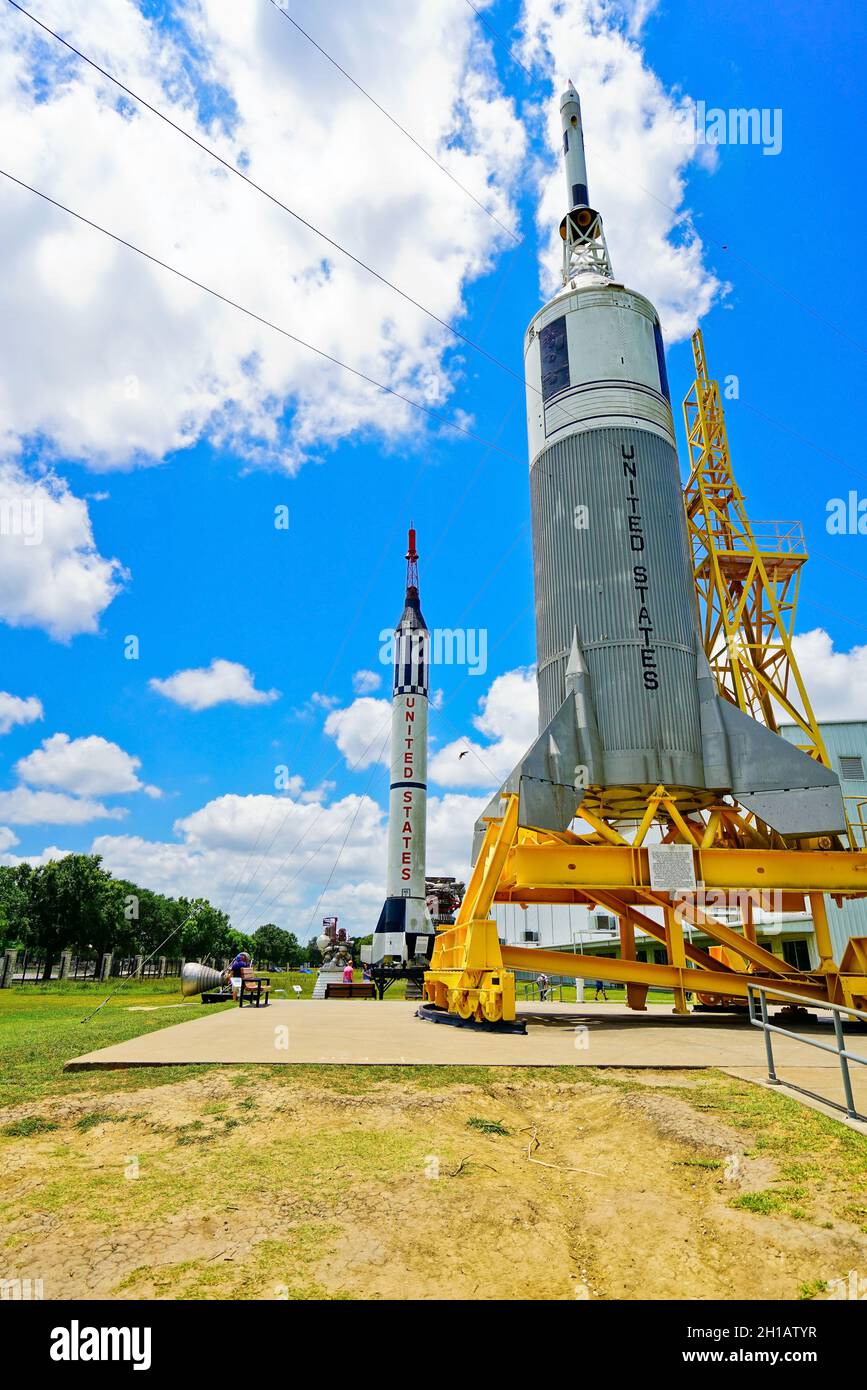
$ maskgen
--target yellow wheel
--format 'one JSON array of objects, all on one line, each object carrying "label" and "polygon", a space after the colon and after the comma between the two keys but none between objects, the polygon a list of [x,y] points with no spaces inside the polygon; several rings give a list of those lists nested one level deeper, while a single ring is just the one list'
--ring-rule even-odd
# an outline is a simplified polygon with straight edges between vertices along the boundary
[{"label": "yellow wheel", "polygon": [[476,1001],[471,995],[470,991],[463,990],[458,992],[457,1007],[457,1011],[460,1017],[464,1019],[469,1019],[475,1016],[476,1010]]},{"label": "yellow wheel", "polygon": [[497,1022],[502,1020],[503,1014],[503,1000],[501,994],[495,994],[488,992],[483,998],[481,1005],[482,1017],[489,1022]]}]

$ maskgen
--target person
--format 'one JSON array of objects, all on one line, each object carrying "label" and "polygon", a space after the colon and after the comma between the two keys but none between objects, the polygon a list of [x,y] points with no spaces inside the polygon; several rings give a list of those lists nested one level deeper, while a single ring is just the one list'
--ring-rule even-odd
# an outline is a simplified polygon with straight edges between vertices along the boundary
[{"label": "person", "polygon": [[539,993],[540,1001],[546,1001],[549,982],[547,975],[541,972],[536,978],[536,982],[539,989]]},{"label": "person", "polygon": [[605,987],[605,982],[601,980],[596,980],[595,985],[596,990],[594,998],[594,1001],[598,1001],[601,992],[604,1001],[608,1003]]},{"label": "person", "polygon": [[368,983],[372,982],[372,976],[371,965],[367,963],[363,964],[362,979],[364,983]]},{"label": "person", "polygon": [[353,983],[353,965],[351,960],[348,960],[345,965],[343,971],[343,982],[349,984]]},{"label": "person", "polygon": [[242,970],[251,967],[251,957],[249,953],[241,950],[236,956],[231,963],[229,969],[230,983],[233,995],[236,999],[240,992],[242,983]]}]

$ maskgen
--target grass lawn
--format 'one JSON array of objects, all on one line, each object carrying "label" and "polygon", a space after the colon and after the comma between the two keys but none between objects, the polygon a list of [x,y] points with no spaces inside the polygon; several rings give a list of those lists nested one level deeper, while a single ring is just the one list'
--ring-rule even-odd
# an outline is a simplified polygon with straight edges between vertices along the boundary
[{"label": "grass lawn", "polygon": [[[223,1008],[180,1002],[177,980],[127,985],[88,1024],[81,1021],[104,997],[104,986],[57,984],[0,991],[0,1047],[5,1063],[0,1094],[0,1159],[4,1194],[0,1207],[0,1275],[45,1278],[45,1297],[246,1298],[573,1298],[579,1284],[597,1298],[820,1298],[852,1268],[867,1270],[867,1139],[785,1096],[712,1071],[669,1073],[583,1068],[208,1066],[63,1073],[63,1062],[79,1053]],[[288,976],[273,984],[312,991],[314,976]]]}]

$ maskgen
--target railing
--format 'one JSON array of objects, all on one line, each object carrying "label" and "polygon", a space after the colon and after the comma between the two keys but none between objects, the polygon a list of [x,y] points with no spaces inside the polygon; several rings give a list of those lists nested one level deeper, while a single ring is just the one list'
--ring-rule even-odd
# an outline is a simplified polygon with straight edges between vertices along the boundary
[{"label": "railing", "polygon": [[[43,954],[23,949],[17,952],[0,952],[0,988],[31,983],[36,984],[64,979],[81,982],[95,982],[108,977],[104,972],[104,957],[77,957],[65,952],[52,956],[50,960]],[[159,958],[143,960],[138,978],[149,980],[180,976],[182,963],[180,958],[166,959],[163,970]],[[122,978],[135,975],[139,958],[113,956],[109,973],[111,978]]]},{"label": "railing", "polygon": [[848,826],[849,843],[852,849],[867,849],[867,798],[857,795],[844,795],[844,801]]},{"label": "railing", "polygon": [[99,963],[98,959],[78,958],[72,958],[69,963],[67,974],[67,978],[78,980],[97,980],[99,972]]},{"label": "railing", "polygon": [[[747,983],[750,1024],[763,1030],[768,1069],[768,1083],[775,1085],[783,1085],[846,1113],[850,1119],[867,1121],[867,1117],[859,1113],[855,1106],[849,1069],[849,1061],[867,1066],[867,1058],[852,1052],[846,1046],[840,1014],[845,1014],[867,1022],[867,1013],[848,1006],[824,1002],[821,1007],[832,1010],[835,1038],[834,1046],[770,1022],[768,1017],[767,994],[771,994],[775,1000],[780,998],[804,1006],[804,997],[788,994],[776,987]],[[773,1032],[838,1056],[845,1099],[845,1106],[778,1076],[773,1053],[772,1038]],[[754,996],[758,996],[760,1017],[756,1017],[756,1001]]]},{"label": "railing", "polygon": [[[540,987],[533,982],[518,982],[518,988],[523,987],[523,1001],[541,1001],[541,994]],[[554,1001],[563,1002],[563,983],[554,984],[548,984],[545,994],[545,1001],[550,1002]]]},{"label": "railing", "polygon": [[805,537],[802,523],[798,521],[752,521],[749,534],[733,529],[727,534],[721,527],[713,532],[718,548],[723,550],[748,552],[755,545],[760,553],[787,554],[805,557],[807,553]]}]

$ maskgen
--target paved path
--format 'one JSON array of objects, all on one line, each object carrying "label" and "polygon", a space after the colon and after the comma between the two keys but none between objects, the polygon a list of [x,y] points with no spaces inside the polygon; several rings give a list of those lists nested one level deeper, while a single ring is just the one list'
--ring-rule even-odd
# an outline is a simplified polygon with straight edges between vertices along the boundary
[{"label": "paved path", "polygon": [[[528,1021],[527,1035],[485,1033],[424,1022],[415,1017],[416,1004],[397,1001],[273,1001],[268,1008],[223,1010],[72,1059],[66,1069],[108,1068],[188,1064],[370,1064],[536,1066],[565,1065],[640,1068],[719,1068],[757,1082],[766,1077],[763,1036],[744,1020],[731,1016],[694,1015],[679,1019],[666,1005],[653,1005],[641,1016],[617,1004],[518,1004],[518,1013]],[[808,1089],[840,1102],[844,1096],[836,1056],[775,1036],[774,1049],[780,1074]],[[867,1067],[851,1067],[858,1108],[867,1115]],[[825,1017],[803,1030],[824,1041],[832,1041],[831,1021]],[[867,1035],[857,1032],[846,1038],[853,1051],[867,1057]]]}]

